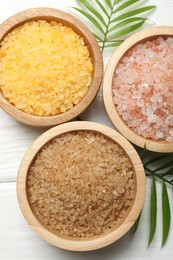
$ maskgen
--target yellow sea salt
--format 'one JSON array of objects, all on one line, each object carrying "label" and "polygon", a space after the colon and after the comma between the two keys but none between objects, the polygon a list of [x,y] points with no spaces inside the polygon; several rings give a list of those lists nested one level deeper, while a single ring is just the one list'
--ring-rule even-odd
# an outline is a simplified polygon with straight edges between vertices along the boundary
[{"label": "yellow sea salt", "polygon": [[29,114],[40,116],[51,116],[65,112],[80,102],[87,92],[91,83],[93,68],[89,51],[82,37],[77,34],[73,29],[56,22],[49,22],[42,20],[28,22],[8,33],[0,45],[0,88],[5,98],[17,108]]}]

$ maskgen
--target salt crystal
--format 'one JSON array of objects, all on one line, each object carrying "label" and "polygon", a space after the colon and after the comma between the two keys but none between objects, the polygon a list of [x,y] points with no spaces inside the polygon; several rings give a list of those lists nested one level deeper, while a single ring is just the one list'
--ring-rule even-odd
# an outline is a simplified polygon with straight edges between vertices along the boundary
[{"label": "salt crystal", "polygon": [[159,76],[156,76],[154,79],[155,83],[160,83],[160,79]]},{"label": "salt crystal", "polygon": [[158,100],[158,96],[159,98],[158,94],[153,94],[153,96],[149,99],[153,102],[157,102]]},{"label": "salt crystal", "polygon": [[164,38],[162,37],[157,37],[159,38],[155,39],[155,43],[159,45],[163,43],[164,42]]},{"label": "salt crystal", "polygon": [[173,136],[173,128],[171,128],[169,132],[171,136],[172,138]]},{"label": "salt crystal", "polygon": [[[171,126],[173,126],[173,107],[172,103],[173,97],[173,52],[171,48],[173,44],[173,38],[169,37],[166,39],[159,37],[153,40],[138,44],[129,51],[127,57],[125,56],[120,62],[117,70],[121,69],[121,73],[114,76],[122,91],[119,91],[119,95],[117,99],[114,99],[118,112],[123,118],[125,122],[134,132],[147,138],[151,138],[157,140],[165,140],[166,138],[170,141],[172,137],[172,130],[170,131]],[[129,85],[131,89],[127,89]]]},{"label": "salt crystal", "polygon": [[135,58],[136,58],[137,54],[135,51],[133,52],[132,53],[132,57]]},{"label": "salt crystal", "polygon": [[144,58],[143,59],[143,63],[147,63],[145,64],[149,63],[150,60],[146,57]]},{"label": "salt crystal", "polygon": [[159,96],[161,97],[158,97],[158,101],[157,99],[158,103],[162,103],[163,101],[163,97]]},{"label": "salt crystal", "polygon": [[154,114],[154,111],[152,107],[148,107],[147,109],[146,107],[146,115],[148,116]]},{"label": "salt crystal", "polygon": [[123,115],[122,116],[125,121],[127,121],[129,118],[129,114],[127,113],[123,113]]},{"label": "salt crystal", "polygon": [[134,83],[134,80],[132,76],[129,76],[127,79],[127,83],[131,85],[132,84]]},{"label": "salt crystal", "polygon": [[173,44],[173,38],[171,37],[170,37],[166,39],[166,43],[169,44]]},{"label": "salt crystal", "polygon": [[142,62],[142,57],[138,55],[136,58],[136,61],[140,66]]},{"label": "salt crystal", "polygon": [[149,51],[148,50],[147,55],[149,58],[153,58],[155,54],[153,51]]},{"label": "salt crystal", "polygon": [[122,107],[123,110],[125,111],[128,107],[128,105],[127,104],[123,104]]},{"label": "salt crystal", "polygon": [[173,137],[171,136],[170,136],[166,138],[166,141],[169,142],[173,142]]},{"label": "salt crystal", "polygon": [[164,137],[164,133],[158,130],[157,132],[156,130],[156,136],[159,138],[163,138]]},{"label": "salt crystal", "polygon": [[146,124],[142,124],[140,127],[141,132],[142,131],[146,130],[149,126],[147,123]]},{"label": "salt crystal", "polygon": [[116,89],[114,89],[112,90],[114,95],[117,96],[119,96],[119,91]]},{"label": "salt crystal", "polygon": [[151,123],[156,123],[159,119],[159,117],[153,114],[150,114],[148,117],[148,121]]},{"label": "salt crystal", "polygon": [[145,83],[143,85],[144,88],[149,88],[149,84]]},{"label": "salt crystal", "polygon": [[173,115],[169,115],[171,116],[167,116],[169,117],[167,118],[171,126],[173,126]]},{"label": "salt crystal", "polygon": [[129,59],[129,62],[134,62],[135,58],[134,60],[134,57],[131,56]]},{"label": "salt crystal", "polygon": [[129,59],[126,57],[124,57],[124,62],[127,63],[128,63]]},{"label": "salt crystal", "polygon": [[156,63],[154,63],[153,66],[154,69],[158,67],[158,64]]},{"label": "salt crystal", "polygon": [[144,105],[144,100],[142,99],[138,100],[137,101],[137,106],[139,107],[143,107]]},{"label": "salt crystal", "polygon": [[151,108],[152,106],[153,111],[155,112],[157,110],[158,106],[157,107],[157,102],[153,102]]}]

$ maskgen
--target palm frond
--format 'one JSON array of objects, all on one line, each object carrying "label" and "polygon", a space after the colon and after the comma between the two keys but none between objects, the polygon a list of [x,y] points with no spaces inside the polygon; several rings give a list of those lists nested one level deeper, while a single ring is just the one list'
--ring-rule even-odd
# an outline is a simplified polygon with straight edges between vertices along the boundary
[{"label": "palm frond", "polygon": [[[92,1],[86,0],[76,0],[80,5],[81,8],[74,7],[74,9],[87,18],[92,24],[95,28],[94,32],[93,32],[96,38],[100,43],[102,51],[106,48],[119,46],[120,42],[118,38],[132,33],[142,27],[147,20],[145,17],[136,17],[137,14],[142,14],[155,9],[155,6],[147,6],[140,8],[135,9],[128,11],[125,10],[130,7],[141,0],[129,0],[125,2],[122,0],[90,0]],[[120,11],[122,14],[118,15]],[[112,32],[112,35],[109,34]]]},{"label": "palm frond", "polygon": [[103,12],[107,17],[108,19],[109,17],[109,15],[107,11],[103,5],[99,0],[95,0],[98,5]]},{"label": "palm frond", "polygon": [[[170,201],[167,190],[167,185],[171,185],[173,189],[173,179],[170,180],[170,177],[173,173],[173,153],[169,153],[165,154],[160,154],[151,159],[148,160],[144,163],[143,163],[146,174],[152,177],[152,184],[150,200],[150,230],[149,241],[148,246],[153,241],[154,235],[156,227],[156,222],[155,217],[156,219],[157,205],[156,207],[157,199],[156,184],[155,180],[157,179],[161,181],[162,183],[162,237],[162,247],[164,246],[167,240],[170,230],[171,220],[171,216]],[[141,156],[141,160],[145,161],[145,157],[148,157],[146,148],[144,148],[143,151],[144,156]],[[157,167],[153,167],[153,163],[158,165]]]},{"label": "palm frond", "polygon": [[157,193],[156,188],[155,177],[153,174],[152,181],[151,191],[150,202],[150,231],[149,235],[148,248],[153,240],[155,234],[157,219]]},{"label": "palm frond", "polygon": [[173,166],[173,161],[171,158],[171,161],[165,163],[158,167],[154,170],[156,172],[157,170],[157,172],[161,170],[166,169],[172,166]]},{"label": "palm frond", "polygon": [[127,28],[120,30],[117,32],[116,32],[107,38],[108,40],[108,41],[121,37],[130,33],[137,30],[138,29],[144,24],[145,20],[142,21],[133,25],[127,27]]},{"label": "palm frond", "polygon": [[78,8],[74,7],[74,9],[81,13],[83,15],[95,25],[95,28],[96,26],[98,30],[104,34],[104,31],[102,27],[96,19],[92,16],[86,12]]},{"label": "palm frond", "polygon": [[118,23],[111,28],[110,27],[109,33],[118,29],[125,26],[135,22],[138,21],[146,21],[147,19],[148,18],[137,17],[133,17],[135,18],[131,18],[124,20],[123,21]]},{"label": "palm frond", "polygon": [[141,0],[130,0],[126,2],[114,10],[113,13],[116,13],[128,7],[133,4],[134,4],[139,1]]},{"label": "palm frond", "polygon": [[101,37],[94,33],[93,34],[98,41],[102,41]]},{"label": "palm frond", "polygon": [[162,189],[162,219],[163,225],[162,230],[163,228],[162,237],[162,247],[164,246],[167,240],[169,233],[170,229],[170,225],[171,215],[169,199],[166,185],[164,181],[163,180]]},{"label": "palm frond", "polygon": [[112,8],[112,4],[111,0],[105,0],[110,9]]},{"label": "palm frond", "polygon": [[121,45],[122,41],[119,41],[115,42],[105,45],[105,48],[113,47],[117,47]]},{"label": "palm frond", "polygon": [[106,22],[105,21],[98,11],[86,0],[78,0],[81,4],[85,6],[86,8],[87,9],[94,15],[98,18],[98,21],[99,19],[101,23],[105,26],[106,26]]},{"label": "palm frond", "polygon": [[141,8],[131,11],[130,11],[117,17],[110,22],[112,23],[128,18],[134,16],[138,14],[147,12],[148,11],[152,10],[156,8],[156,6],[149,6]]},{"label": "palm frond", "polygon": [[133,235],[135,233],[136,233],[137,230],[139,225],[142,213],[142,211],[139,216],[135,222],[135,223],[132,228]]},{"label": "palm frond", "polygon": [[153,158],[149,160],[145,163],[143,164],[146,166],[154,163],[159,162],[162,160],[170,158],[171,159],[172,158],[173,160],[173,153],[171,153],[167,154],[163,155],[163,154],[156,156]]},{"label": "palm frond", "polygon": [[173,175],[173,167],[171,167],[171,168],[167,170],[163,173],[162,172],[162,176]]}]

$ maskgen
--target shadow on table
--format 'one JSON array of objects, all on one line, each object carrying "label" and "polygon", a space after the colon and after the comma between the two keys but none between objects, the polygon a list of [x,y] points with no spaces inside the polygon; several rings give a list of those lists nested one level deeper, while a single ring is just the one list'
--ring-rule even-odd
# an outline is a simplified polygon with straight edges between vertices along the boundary
[{"label": "shadow on table", "polygon": [[92,260],[96,259],[103,260],[113,260],[118,259],[124,255],[124,251],[127,251],[130,246],[130,241],[132,241],[130,232],[127,234],[122,238],[116,242],[112,244],[111,245],[101,249],[87,252],[76,252],[68,251],[60,249],[56,249],[61,251],[61,253],[59,252],[57,253],[61,254],[63,260],[78,260],[78,259],[82,260],[86,260],[90,259]]}]

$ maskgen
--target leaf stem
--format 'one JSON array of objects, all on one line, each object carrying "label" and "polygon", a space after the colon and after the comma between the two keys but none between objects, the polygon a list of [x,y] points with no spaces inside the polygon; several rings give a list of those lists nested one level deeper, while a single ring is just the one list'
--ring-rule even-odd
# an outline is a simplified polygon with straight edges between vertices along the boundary
[{"label": "leaf stem", "polygon": [[173,186],[173,182],[171,181],[170,181],[163,176],[151,170],[146,166],[144,164],[144,167],[145,171],[151,174],[151,177],[153,175],[159,179],[163,181],[164,181],[172,186]]},{"label": "leaf stem", "polygon": [[113,16],[114,7],[116,3],[116,0],[114,0],[114,2],[112,6],[110,14],[108,18],[108,23],[106,27],[106,30],[104,35],[104,39],[103,40],[101,49],[102,53],[103,53],[105,46],[106,41],[108,32],[109,32],[109,27],[111,22],[112,14]]}]

